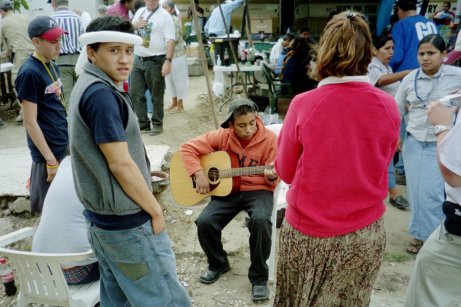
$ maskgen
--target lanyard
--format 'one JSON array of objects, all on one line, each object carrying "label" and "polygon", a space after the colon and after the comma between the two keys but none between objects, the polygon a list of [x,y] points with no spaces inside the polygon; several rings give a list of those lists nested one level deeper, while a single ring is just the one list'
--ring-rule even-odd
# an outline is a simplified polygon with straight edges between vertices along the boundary
[{"label": "lanyard", "polygon": [[[59,80],[57,71],[55,69],[51,62],[50,65],[51,66],[53,70],[53,74],[52,74],[50,70],[43,60],[34,52],[33,56],[40,61],[45,68],[49,76],[52,81],[52,83],[54,83],[58,80]],[[59,91],[58,95],[60,99],[62,104],[64,105],[65,100],[61,89],[59,89]],[[57,80],[54,79],[53,75],[54,74],[56,76]]]},{"label": "lanyard", "polygon": [[[428,99],[431,95],[433,91],[438,85],[443,76],[445,66],[443,66],[440,75],[436,81],[432,85],[431,89],[425,99],[423,99],[418,95],[417,82],[418,79],[420,74],[420,69],[417,70],[416,75],[414,81],[414,89],[416,97],[422,102],[423,102]],[[425,105],[424,106],[425,108]]]},{"label": "lanyard", "polygon": [[[160,6],[159,4],[148,16],[147,19],[144,20],[149,21],[152,15],[157,11]],[[140,13],[140,18],[142,18],[147,9],[145,8],[141,14]]]}]

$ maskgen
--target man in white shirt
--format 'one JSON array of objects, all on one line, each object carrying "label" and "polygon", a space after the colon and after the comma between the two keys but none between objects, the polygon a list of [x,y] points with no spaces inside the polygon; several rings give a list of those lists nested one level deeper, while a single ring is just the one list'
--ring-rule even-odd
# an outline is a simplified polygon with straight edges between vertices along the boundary
[{"label": "man in white shirt", "polygon": [[227,0],[224,4],[220,4],[224,17],[224,22],[219,8],[219,7],[214,8],[204,27],[205,34],[209,36],[222,36],[226,35],[226,29],[225,24],[228,32],[230,28],[231,15],[234,11],[238,9],[243,2],[243,0]]},{"label": "man in white shirt", "polygon": [[[145,0],[145,7],[138,9],[132,21],[133,25],[136,30],[137,34],[143,38],[143,45],[135,48],[135,61],[130,82],[131,86],[130,91],[141,131],[150,131],[150,135],[157,135],[163,132],[165,77],[170,73],[172,57],[174,52],[175,36],[175,32],[173,20],[170,14],[161,7],[158,0]],[[153,111],[151,121],[147,115],[147,107],[145,93],[148,89],[152,95],[152,99]],[[152,129],[150,126],[150,120],[152,123]]]}]

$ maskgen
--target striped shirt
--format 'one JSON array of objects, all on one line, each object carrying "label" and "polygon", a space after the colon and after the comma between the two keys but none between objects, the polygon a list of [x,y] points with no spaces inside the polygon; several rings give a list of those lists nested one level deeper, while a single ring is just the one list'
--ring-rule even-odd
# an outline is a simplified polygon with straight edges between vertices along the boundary
[{"label": "striped shirt", "polygon": [[54,15],[51,16],[61,28],[65,29],[68,33],[68,35],[62,35],[62,43],[61,54],[72,54],[81,53],[82,47],[78,40],[79,36],[83,34],[84,31],[81,18],[77,14],[70,10],[64,7],[57,9]]}]

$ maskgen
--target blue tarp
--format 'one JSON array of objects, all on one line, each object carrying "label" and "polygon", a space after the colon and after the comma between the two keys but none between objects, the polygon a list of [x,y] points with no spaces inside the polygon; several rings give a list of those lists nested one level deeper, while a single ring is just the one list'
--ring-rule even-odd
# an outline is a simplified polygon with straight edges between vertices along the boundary
[{"label": "blue tarp", "polygon": [[392,13],[394,4],[394,0],[381,0],[378,13],[376,26],[377,30],[377,36],[381,35],[386,27],[390,24],[390,17]]}]

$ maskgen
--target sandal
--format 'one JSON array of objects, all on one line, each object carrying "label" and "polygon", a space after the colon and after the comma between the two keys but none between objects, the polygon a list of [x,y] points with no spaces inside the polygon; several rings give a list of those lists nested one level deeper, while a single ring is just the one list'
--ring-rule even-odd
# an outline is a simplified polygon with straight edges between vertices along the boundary
[{"label": "sandal", "polygon": [[174,110],[176,107],[176,105],[172,105],[174,104],[171,105],[164,110],[168,112]]},{"label": "sandal", "polygon": [[411,243],[410,242],[410,246],[417,247],[419,247],[423,245],[424,241],[417,239],[413,239]]},{"label": "sandal", "polygon": [[170,114],[181,113],[185,110],[184,109],[180,109],[177,107],[174,108],[167,112]]},{"label": "sandal", "polygon": [[410,244],[406,249],[406,252],[412,255],[417,255],[421,249],[423,245],[424,241],[416,239],[413,239],[413,240]]}]

